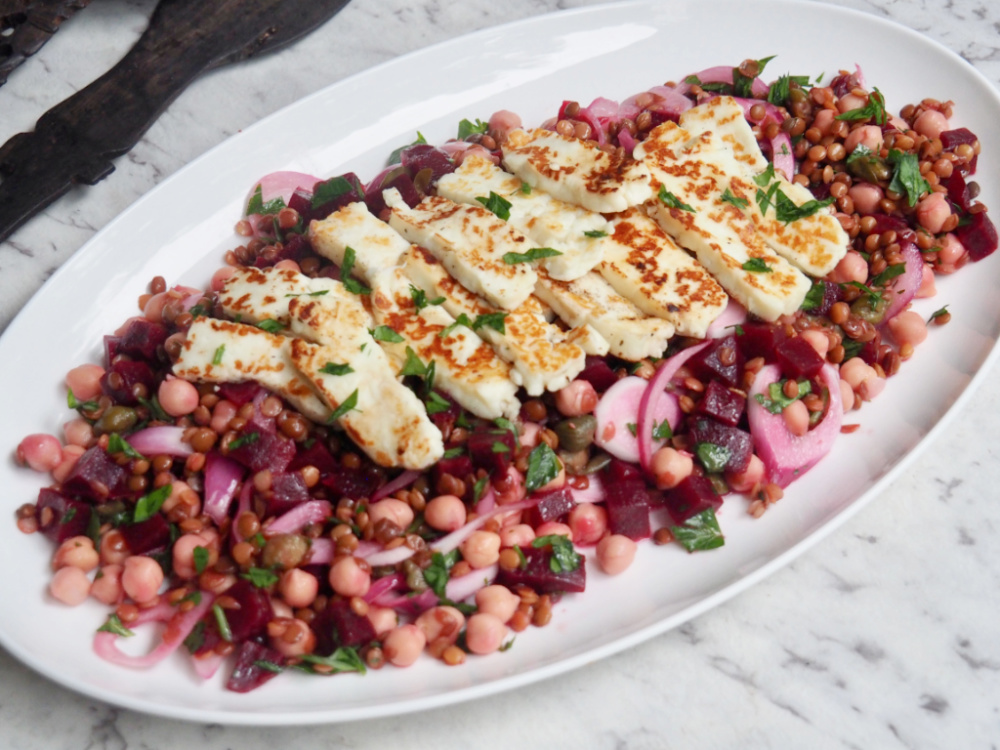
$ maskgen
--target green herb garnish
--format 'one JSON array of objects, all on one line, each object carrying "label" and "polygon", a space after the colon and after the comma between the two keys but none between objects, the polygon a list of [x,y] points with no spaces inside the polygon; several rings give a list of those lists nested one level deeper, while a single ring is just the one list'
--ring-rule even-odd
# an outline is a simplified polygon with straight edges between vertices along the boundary
[{"label": "green herb garnish", "polygon": [[104,624],[99,628],[97,632],[108,632],[123,637],[131,637],[135,635],[133,631],[125,627],[117,614],[111,613]]},{"label": "green herb garnish", "polygon": [[246,573],[241,574],[241,577],[249,581],[257,588],[266,588],[277,583],[279,579],[278,575],[273,571],[269,569],[256,567],[250,567]]},{"label": "green herb garnish", "polygon": [[[331,656],[320,656],[313,654],[304,654],[298,658],[302,661],[297,668],[301,670],[317,674],[333,674],[349,672],[356,672],[364,675],[367,671],[363,661],[358,654],[356,648],[341,646]],[[310,667],[321,666],[333,670],[329,672],[318,672]]]},{"label": "green herb garnish", "polygon": [[232,642],[232,632],[224,611],[218,603],[214,603],[211,607],[220,636],[225,642]]},{"label": "green herb garnish", "polygon": [[886,113],[884,98],[878,88],[874,88],[873,92],[869,96],[867,104],[863,107],[850,110],[836,116],[837,120],[855,121],[872,119],[877,125],[885,125],[888,121],[888,117]]},{"label": "green herb garnish", "polygon": [[476,134],[485,134],[488,129],[488,122],[483,122],[477,118],[474,123],[467,119],[463,118],[459,123],[457,137],[458,140],[465,140],[470,136]]},{"label": "green herb garnish", "polygon": [[674,194],[666,190],[665,186],[661,185],[657,197],[663,204],[670,208],[682,210],[694,213],[696,209],[682,201]]},{"label": "green herb garnish", "polygon": [[777,220],[785,224],[811,216],[834,202],[832,197],[822,200],[810,200],[798,206],[782,192],[778,191],[775,197],[775,207]]},{"label": "green herb garnish", "polygon": [[352,278],[351,274],[356,261],[356,252],[352,247],[346,246],[344,253],[343,261],[340,268],[341,282],[347,291],[355,294],[364,295],[371,293],[371,289],[366,286],[356,279]]},{"label": "green herb garnish", "polygon": [[259,183],[248,202],[246,210],[246,216],[257,214],[264,215],[274,215],[278,213],[286,207],[285,201],[279,196],[265,203],[262,197],[262,187]]},{"label": "green herb garnish", "polygon": [[683,524],[671,527],[671,531],[678,542],[689,552],[702,551],[716,548],[724,545],[724,539],[713,509],[709,508],[701,513],[687,519]]},{"label": "green herb garnish", "polygon": [[916,154],[907,152],[906,153],[893,149],[888,154],[888,162],[895,167],[895,171],[888,187],[889,191],[906,196],[910,207],[915,206],[920,196],[931,189],[929,184],[920,173],[919,160]]},{"label": "green herb garnish", "polygon": [[146,459],[143,455],[137,451],[125,440],[117,433],[111,433],[109,436],[107,451],[110,454],[114,454],[121,453],[130,458],[141,460]]},{"label": "green herb garnish", "polygon": [[402,343],[405,339],[393,329],[386,325],[379,325],[370,332],[373,337],[376,341],[380,341],[388,343]]},{"label": "green herb garnish", "polygon": [[136,502],[133,513],[132,523],[138,523],[148,519],[158,512],[172,491],[172,484],[167,484],[143,496]]},{"label": "green herb garnish", "polygon": [[330,375],[340,376],[356,372],[349,365],[330,362],[326,362],[320,369],[319,372]]},{"label": "green herb garnish", "polygon": [[546,443],[541,442],[529,453],[528,466],[525,482],[525,486],[529,494],[544,486],[558,477],[561,469],[561,464],[556,454]]},{"label": "green herb garnish", "polygon": [[205,547],[200,545],[195,547],[192,553],[196,573],[199,575],[204,572],[207,567],[210,557],[210,551]]},{"label": "green herb garnish", "polygon": [[727,187],[721,197],[721,201],[732,205],[741,210],[745,208],[749,205],[749,199],[738,197],[731,192],[730,188]]},{"label": "green herb garnish", "polygon": [[505,221],[509,219],[510,213],[511,203],[501,196],[490,190],[489,197],[476,197],[476,201],[482,204],[485,208],[493,213],[499,218]]},{"label": "green herb garnish", "polygon": [[562,253],[552,248],[544,247],[530,249],[524,253],[509,252],[504,254],[503,260],[506,264],[511,265],[526,262],[531,262],[550,257],[560,256]]},{"label": "green herb garnish", "polygon": [[331,414],[326,422],[331,423],[347,414],[349,412],[356,408],[358,400],[358,389],[355,389]]},{"label": "green herb garnish", "polygon": [[749,272],[764,273],[770,273],[772,270],[763,259],[757,258],[751,258],[740,266],[742,269]]},{"label": "green herb garnish", "polygon": [[225,344],[221,345],[215,350],[212,361],[212,364],[217,366],[221,365],[222,361],[225,351]]},{"label": "green herb garnish", "polygon": [[411,283],[409,289],[417,311],[419,311],[430,305],[440,305],[446,301],[445,296],[440,296],[434,299],[429,300],[424,290],[418,288]]},{"label": "green herb garnish", "polygon": [[311,201],[311,208],[318,208],[328,203],[336,200],[342,196],[349,193],[361,194],[360,185],[353,183],[344,176],[336,176],[328,180],[320,182],[315,185]]},{"label": "green herb garnish", "polygon": [[459,554],[457,548],[445,554],[438,552],[433,553],[430,565],[423,570],[424,579],[429,587],[442,599],[445,595],[445,591],[449,578],[449,571],[458,560]]},{"label": "green herb garnish", "polygon": [[604,231],[600,230],[588,230],[584,232],[584,236],[591,238],[600,238],[607,237],[608,233]]},{"label": "green herb garnish", "polygon": [[709,473],[719,473],[724,470],[731,457],[731,452],[727,447],[708,442],[699,442],[695,448],[695,452],[699,460]]},{"label": "green herb garnish", "polygon": [[531,544],[533,548],[539,549],[546,546],[551,546],[552,553],[549,563],[550,569],[553,573],[574,572],[581,564],[581,556],[576,552],[570,539],[566,536],[554,534],[535,538]]},{"label": "green herb garnish", "polygon": [[228,446],[228,450],[231,451],[235,450],[245,445],[249,445],[255,443],[261,438],[257,431],[252,431],[243,434],[231,441]]}]

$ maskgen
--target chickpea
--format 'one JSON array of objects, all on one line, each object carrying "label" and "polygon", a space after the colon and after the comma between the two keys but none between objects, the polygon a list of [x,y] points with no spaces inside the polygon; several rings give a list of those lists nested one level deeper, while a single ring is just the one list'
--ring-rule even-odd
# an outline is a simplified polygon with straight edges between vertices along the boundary
[{"label": "chickpea", "polygon": [[393,629],[385,638],[383,642],[383,653],[387,661],[398,667],[407,667],[412,665],[417,659],[427,643],[424,633],[414,624],[406,624]]},{"label": "chickpea", "polygon": [[568,515],[568,524],[572,532],[572,539],[575,544],[583,545],[596,544],[606,532],[608,527],[608,520],[607,511],[602,506],[585,502],[578,504],[571,509]]},{"label": "chickpea", "polygon": [[476,530],[466,540],[461,543],[460,548],[463,559],[474,568],[485,568],[498,562],[501,539],[499,534],[491,531]]},{"label": "chickpea", "polygon": [[363,597],[369,590],[371,583],[371,575],[363,569],[354,557],[347,556],[342,558],[333,564],[329,572],[329,583],[335,592],[346,597],[359,596]]},{"label": "chickpea", "polygon": [[498,618],[503,623],[508,622],[517,610],[520,603],[520,598],[506,587],[498,584],[493,584],[483,588],[476,592],[475,601],[479,612],[491,614]]},{"label": "chickpea", "polygon": [[309,572],[296,568],[283,572],[279,580],[278,590],[288,605],[295,608],[302,608],[311,606],[315,600],[319,589],[319,580]]},{"label": "chickpea", "polygon": [[432,498],[427,504],[424,511],[424,519],[429,526],[437,530],[449,532],[457,529],[465,524],[467,513],[464,502],[456,495],[445,494]]},{"label": "chickpea", "polygon": [[609,575],[618,575],[631,565],[635,557],[637,545],[634,541],[627,537],[619,534],[613,534],[606,537],[599,542],[596,549],[597,562],[600,568]]},{"label": "chickpea", "polygon": [[507,628],[503,621],[495,615],[483,612],[478,612],[470,617],[466,629],[466,645],[471,653],[483,655],[495,652],[500,648],[507,633]]},{"label": "chickpea", "polygon": [[146,555],[135,555],[125,559],[121,580],[124,591],[131,599],[138,603],[150,602],[157,595],[158,591],[164,580],[163,570],[156,561]]},{"label": "chickpea", "polygon": [[91,582],[87,576],[81,569],[69,566],[56,571],[49,586],[49,591],[52,596],[59,601],[70,606],[76,606],[84,602],[89,595],[91,586]]}]

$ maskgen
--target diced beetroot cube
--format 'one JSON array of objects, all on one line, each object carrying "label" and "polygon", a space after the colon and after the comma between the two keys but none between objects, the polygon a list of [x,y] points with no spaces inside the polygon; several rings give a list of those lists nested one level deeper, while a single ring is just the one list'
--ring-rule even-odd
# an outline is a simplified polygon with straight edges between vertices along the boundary
[{"label": "diced beetroot cube", "polygon": [[417,144],[404,149],[401,153],[401,162],[409,171],[414,176],[424,169],[431,169],[430,185],[434,185],[443,176],[455,171],[456,165],[444,151],[428,144]]},{"label": "diced beetroot cube", "polygon": [[621,534],[633,540],[648,538],[651,534],[649,513],[652,502],[644,481],[637,479],[631,479],[625,481],[611,484],[606,487],[605,508],[607,512],[609,529],[613,534]]},{"label": "diced beetroot cube", "polygon": [[466,444],[472,462],[475,467],[484,469],[493,477],[499,477],[505,475],[511,463],[511,458],[516,448],[515,435],[509,430],[485,430],[471,433],[468,437]]},{"label": "diced beetroot cube", "polygon": [[367,644],[376,638],[376,633],[368,617],[356,614],[351,607],[349,601],[341,598],[331,599],[326,609],[315,618],[312,625],[317,640],[316,653],[323,655],[330,655],[338,648],[343,646],[357,648]]},{"label": "diced beetroot cube", "polygon": [[641,469],[637,464],[633,464],[613,457],[607,466],[603,469],[602,476],[605,485],[618,483],[630,480],[643,480],[643,474]]},{"label": "diced beetroot cube", "polygon": [[247,580],[239,577],[236,583],[226,590],[225,594],[237,601],[238,608],[224,610],[232,636],[233,642],[238,643],[264,633],[267,624],[274,616],[268,593],[263,589],[257,587]]},{"label": "diced beetroot cube", "polygon": [[950,176],[945,180],[945,184],[947,191],[948,199],[960,209],[963,213],[968,211],[968,209],[972,203],[972,198],[965,179],[959,170],[953,170]]},{"label": "diced beetroot cube", "polygon": [[266,268],[271,267],[284,260],[299,260],[311,251],[311,246],[307,238],[302,235],[294,234],[281,244],[280,249],[275,254],[259,255],[254,259],[254,268]]},{"label": "diced beetroot cube", "polygon": [[901,233],[908,230],[909,228],[905,221],[901,218],[887,214],[881,213],[877,213],[871,215],[875,222],[875,226],[872,232],[883,233],[889,231],[894,231]]},{"label": "diced beetroot cube", "polygon": [[762,356],[767,362],[775,362],[775,351],[779,343],[786,339],[787,335],[783,326],[764,323],[745,323],[740,325],[743,333],[735,337],[737,343],[743,356],[747,360]]},{"label": "diced beetroot cube", "polygon": [[811,379],[815,377],[823,367],[824,360],[807,340],[799,336],[784,340],[776,347],[776,361],[785,377],[797,379],[804,378]]},{"label": "diced beetroot cube", "polygon": [[120,353],[142,358],[155,363],[160,357],[158,351],[162,353],[162,346],[169,334],[168,329],[161,324],[150,321],[143,318],[139,318],[131,321],[123,333],[119,346]]},{"label": "diced beetroot cube", "polygon": [[526,565],[522,568],[507,570],[501,567],[496,582],[509,587],[528,586],[540,594],[562,592],[578,593],[585,591],[586,579],[585,558],[580,554],[580,563],[576,570],[555,572],[551,568],[552,547],[548,545],[538,548],[529,546],[521,548],[526,560]]},{"label": "diced beetroot cube", "polygon": [[[939,136],[944,150],[952,150],[959,145],[972,145],[978,140],[977,136],[966,128],[959,128],[942,132]],[[975,174],[978,159],[978,155],[973,158],[969,165],[969,174]]]},{"label": "diced beetroot cube", "polygon": [[[52,488],[42,488],[39,493],[36,508],[36,519],[39,525],[39,530],[55,542],[60,543],[71,537],[87,535],[93,511],[90,505],[84,502],[72,499]],[[51,512],[42,513],[46,509]]]},{"label": "diced beetroot cube", "polygon": [[694,375],[703,381],[719,380],[728,385],[734,387],[739,386],[743,365],[743,357],[736,340],[736,335],[730,335],[717,340],[688,360],[688,365]]},{"label": "diced beetroot cube", "polygon": [[705,415],[725,424],[732,426],[738,425],[746,407],[746,398],[740,394],[733,391],[716,381],[711,381],[705,391],[704,395],[697,408],[697,413]]},{"label": "diced beetroot cube", "polygon": [[415,187],[412,178],[405,167],[402,167],[386,176],[378,185],[371,185],[365,193],[365,202],[369,211],[377,217],[386,207],[383,197],[383,191],[390,188],[396,188],[405,203],[412,208],[420,202],[422,197]]},{"label": "diced beetroot cube", "polygon": [[529,518],[532,525],[537,526],[543,523],[556,520],[571,510],[576,504],[568,487],[563,488],[544,493],[539,501],[529,512]]},{"label": "diced beetroot cube", "polygon": [[103,336],[104,354],[104,363],[106,368],[109,368],[111,363],[120,352],[120,347],[121,337],[108,335]]},{"label": "diced beetroot cube", "polygon": [[843,298],[843,291],[839,284],[829,281],[821,280],[815,283],[823,285],[823,295],[818,305],[806,312],[812,315],[823,316],[828,314],[832,306]]},{"label": "diced beetroot cube", "polygon": [[271,494],[268,500],[268,514],[273,515],[278,515],[287,511],[299,504],[311,499],[309,492],[302,474],[297,471],[291,471],[273,476],[270,490]]},{"label": "diced beetroot cube", "polygon": [[753,440],[749,432],[706,418],[700,418],[695,420],[690,429],[696,445],[702,443],[708,443],[723,448],[729,453],[722,470],[730,472],[742,472],[747,469],[753,450]]},{"label": "diced beetroot cube", "polygon": [[443,458],[435,465],[433,471],[434,483],[436,485],[444,474],[448,474],[456,478],[464,480],[468,476],[474,474],[475,470],[472,460],[468,455],[463,454],[452,458]]},{"label": "diced beetroot cube", "polygon": [[170,524],[162,514],[156,513],[144,521],[132,524],[123,524],[118,528],[127,546],[130,553],[137,555],[165,548],[170,540]]},{"label": "diced beetroot cube", "polygon": [[226,689],[240,693],[245,693],[259,687],[277,675],[278,671],[261,666],[262,663],[270,663],[278,667],[284,666],[284,657],[277,651],[254,641],[245,641],[239,647],[233,670],[226,684]]},{"label": "diced beetroot cube", "polygon": [[863,345],[856,355],[868,364],[873,366],[878,360],[878,351],[881,344],[881,333],[876,329],[876,337]]},{"label": "diced beetroot cube", "polygon": [[288,207],[298,212],[306,227],[313,217],[312,215],[311,194],[301,189],[296,189],[286,203]]},{"label": "diced beetroot cube", "polygon": [[69,475],[62,484],[62,491],[72,497],[77,497],[99,502],[128,495],[128,472],[112,460],[100,446],[94,446],[82,454]]},{"label": "diced beetroot cube", "polygon": [[224,383],[219,385],[219,393],[221,397],[232,402],[237,406],[241,406],[252,401],[262,388],[255,381],[246,381],[241,383]]},{"label": "diced beetroot cube", "polygon": [[144,361],[136,361],[119,359],[112,363],[111,368],[100,378],[101,391],[122,405],[134,405],[139,402],[133,393],[134,385],[142,383],[149,394],[154,392],[155,376],[150,366]]},{"label": "diced beetroot cube", "polygon": [[576,378],[590,383],[598,393],[603,392],[616,383],[618,379],[614,371],[604,358],[590,355],[586,359],[584,370]]},{"label": "diced beetroot cube", "polygon": [[995,227],[985,211],[968,214],[968,223],[961,224],[954,232],[956,237],[962,244],[968,252],[971,260],[978,261],[996,251],[998,246],[998,235]]},{"label": "diced beetroot cube", "polygon": [[723,498],[717,495],[710,480],[703,476],[692,474],[683,480],[674,488],[667,491],[665,495],[665,504],[671,516],[676,524],[682,524],[689,518],[698,514],[710,508],[717,510],[723,504]]},{"label": "diced beetroot cube", "polygon": [[228,456],[255,472],[267,469],[276,475],[285,471],[296,454],[295,442],[289,439],[267,432],[251,430],[249,424],[241,432],[237,439],[241,441],[237,448],[229,450]]},{"label": "diced beetroot cube", "polygon": [[322,219],[339,209],[351,203],[364,200],[364,187],[356,174],[349,172],[318,183],[313,188],[313,203],[326,195],[329,199],[312,208],[311,215],[313,219]]},{"label": "diced beetroot cube", "polygon": [[335,498],[345,497],[356,500],[364,498],[370,498],[382,483],[382,478],[372,467],[362,466],[356,469],[351,469],[341,466],[327,476],[322,478],[321,483],[334,494]]},{"label": "diced beetroot cube", "polygon": [[307,448],[302,444],[297,444],[297,452],[289,466],[287,471],[296,471],[306,466],[312,466],[319,470],[321,475],[329,474],[337,470],[338,464],[324,442],[320,440],[312,440]]}]

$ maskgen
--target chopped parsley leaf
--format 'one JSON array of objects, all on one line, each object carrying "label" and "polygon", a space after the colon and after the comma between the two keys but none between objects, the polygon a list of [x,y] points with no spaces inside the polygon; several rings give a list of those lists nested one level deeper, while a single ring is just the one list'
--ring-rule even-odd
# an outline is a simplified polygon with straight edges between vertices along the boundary
[{"label": "chopped parsley leaf", "polygon": [[695,448],[695,452],[699,460],[709,473],[719,473],[724,470],[732,455],[730,449],[724,446],[709,442],[699,442]]},{"label": "chopped parsley leaf", "polygon": [[765,261],[759,258],[751,258],[740,266],[742,269],[749,272],[766,273],[772,272],[772,269],[767,265]]},{"label": "chopped parsley leaf", "polygon": [[109,436],[107,451],[110,454],[114,454],[121,453],[130,458],[143,460],[144,456],[137,451],[125,440],[117,433],[111,433]]},{"label": "chopped parsley leaf", "polygon": [[798,395],[792,399],[784,394],[784,386],[787,380],[782,380],[768,385],[768,395],[760,394],[755,394],[755,400],[770,413],[776,415],[781,413],[783,409],[793,402],[808,394],[812,391],[811,385],[808,380],[798,380]]},{"label": "chopped parsley leaf", "polygon": [[899,263],[899,264],[887,266],[885,270],[873,277],[870,282],[870,286],[884,286],[890,281],[901,275],[905,272],[905,263]]},{"label": "chopped parsley leaf", "polygon": [[341,282],[348,291],[354,294],[370,294],[372,290],[359,281],[351,277],[351,273],[356,262],[356,251],[348,245],[345,249],[343,261],[340,268],[341,278]]},{"label": "chopped parsley leaf", "polygon": [[342,175],[320,182],[315,185],[311,201],[311,207],[315,209],[336,200],[342,196],[354,192],[359,198],[363,197],[361,188],[356,179],[352,184],[347,175]]},{"label": "chopped parsley leaf", "polygon": [[944,306],[933,312],[930,317],[928,321],[929,322],[942,317],[946,315],[950,315],[947,309],[949,305],[944,305]]},{"label": "chopped parsley leaf", "polygon": [[535,538],[531,543],[532,547],[538,549],[547,546],[551,547],[552,553],[549,563],[550,570],[554,573],[571,572],[579,568],[581,561],[581,556],[575,550],[572,543],[568,537],[558,534],[554,534]]},{"label": "chopped parsley leaf", "polygon": [[371,331],[371,334],[376,341],[380,341],[388,343],[402,343],[405,339],[393,329],[386,325],[380,325]]},{"label": "chopped parsley leaf", "polygon": [[252,444],[258,441],[260,437],[259,433],[255,431],[247,432],[231,441],[228,446],[228,450],[231,451],[235,450],[243,446]]},{"label": "chopped parsley leaf", "polygon": [[409,289],[417,311],[419,311],[430,305],[440,305],[446,301],[444,296],[440,296],[434,299],[429,300],[424,290],[418,288],[414,285],[410,284]]},{"label": "chopped parsley leaf", "polygon": [[667,419],[664,419],[661,423],[656,424],[654,419],[654,425],[652,435],[655,440],[665,440],[670,439],[673,435],[672,429]]},{"label": "chopped parsley leaf", "polygon": [[811,216],[834,202],[832,197],[822,200],[810,200],[798,206],[782,192],[778,191],[775,197],[776,219],[785,224]]},{"label": "chopped parsley leaf", "polygon": [[232,642],[232,631],[224,611],[218,603],[214,603],[211,608],[217,625],[220,637],[227,642]]},{"label": "chopped parsley leaf", "polygon": [[800,308],[800,309],[807,311],[821,308],[825,295],[826,288],[824,282],[814,282],[807,293]]},{"label": "chopped parsley leaf", "polygon": [[435,391],[430,391],[427,396],[425,402],[425,407],[428,415],[431,415],[447,411],[450,407],[450,403]]},{"label": "chopped parsley leaf", "polygon": [[661,185],[657,197],[663,204],[670,208],[687,211],[694,213],[696,209],[682,201],[674,194],[666,190],[665,186]]},{"label": "chopped parsley leaf", "polygon": [[724,546],[724,539],[713,508],[710,508],[700,513],[687,519],[683,524],[670,527],[675,539],[689,552],[702,551]]},{"label": "chopped parsley leaf", "polygon": [[489,197],[476,197],[476,201],[480,203],[488,210],[504,221],[509,220],[511,203],[501,196],[490,190]]},{"label": "chopped parsley leaf", "polygon": [[195,570],[198,575],[204,572],[208,565],[210,557],[210,551],[205,547],[200,545],[195,547],[192,553]]},{"label": "chopped parsley leaf", "polygon": [[320,369],[319,372],[330,375],[339,376],[355,372],[349,365],[330,362],[326,362]]},{"label": "chopped parsley leaf", "polygon": [[888,162],[896,168],[887,190],[900,194],[905,194],[910,207],[915,206],[920,196],[931,189],[929,184],[920,173],[918,154],[901,152],[893,148],[888,155]]},{"label": "chopped parsley leaf", "polygon": [[483,122],[477,118],[474,123],[467,119],[463,118],[459,123],[457,137],[458,140],[465,140],[470,136],[476,134],[483,134],[487,132],[488,128],[488,122]]},{"label": "chopped parsley leaf", "polygon": [[263,319],[257,325],[257,327],[266,332],[273,334],[277,334],[284,328],[284,324],[277,320],[271,319]]},{"label": "chopped parsley leaf", "polygon": [[749,204],[749,200],[745,198],[741,198],[734,195],[728,186],[721,197],[721,201],[732,205],[739,209],[745,209]]},{"label": "chopped parsley leaf", "polygon": [[591,238],[602,238],[608,236],[607,232],[600,230],[588,230],[584,232],[584,236]]},{"label": "chopped parsley leaf", "polygon": [[78,410],[79,411],[92,411],[98,408],[99,404],[97,400],[79,401],[75,396],[72,389],[68,389],[67,396],[67,404],[69,408]]},{"label": "chopped parsley leaf", "polygon": [[504,254],[503,260],[506,264],[511,265],[526,262],[531,262],[542,259],[562,255],[562,253],[552,248],[543,247],[529,249],[526,253],[509,252]]},{"label": "chopped parsley leaf", "polygon": [[358,400],[358,389],[355,389],[332,413],[326,422],[330,423],[342,417],[352,410],[356,408]]},{"label": "chopped parsley leaf", "polygon": [[876,86],[870,95],[867,104],[863,107],[850,110],[836,116],[837,120],[855,121],[872,119],[878,125],[884,125],[889,121],[885,109],[884,97]]},{"label": "chopped parsley leaf", "polygon": [[262,196],[262,186],[258,183],[247,204],[246,213],[247,216],[256,214],[263,215],[273,215],[278,213],[286,207],[285,201],[279,196],[265,203]]},{"label": "chopped parsley leaf", "polygon": [[172,489],[172,484],[167,484],[143,496],[136,502],[133,513],[132,523],[138,523],[147,520],[158,512],[166,500],[170,496]]},{"label": "chopped parsley leaf", "polygon": [[546,485],[558,476],[561,469],[561,464],[556,454],[546,443],[542,442],[531,451],[528,458],[528,468],[524,485],[529,493],[533,492]]},{"label": "chopped parsley leaf", "polygon": [[221,365],[225,350],[225,344],[221,345],[215,350],[212,361],[212,364],[217,366]]},{"label": "chopped parsley leaf", "polygon": [[111,613],[104,624],[99,628],[97,632],[108,632],[123,637],[131,637],[136,634],[132,631],[124,626],[116,613]]},{"label": "chopped parsley leaf", "polygon": [[[349,672],[356,672],[364,675],[367,671],[363,661],[354,647],[340,646],[329,656],[319,656],[315,654],[304,654],[298,657],[302,662],[297,668],[304,671],[317,674],[333,674]],[[333,671],[317,672],[311,668],[315,665],[322,666]]]},{"label": "chopped parsley leaf", "polygon": [[256,567],[250,567],[246,573],[241,574],[241,577],[249,581],[257,588],[266,588],[277,583],[279,578],[275,572],[269,569]]}]

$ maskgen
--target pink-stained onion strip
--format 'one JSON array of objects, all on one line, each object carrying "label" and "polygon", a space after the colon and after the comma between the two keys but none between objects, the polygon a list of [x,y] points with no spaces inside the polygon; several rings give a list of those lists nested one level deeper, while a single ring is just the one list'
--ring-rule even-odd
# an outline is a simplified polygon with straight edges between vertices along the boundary
[{"label": "pink-stained onion strip", "polygon": [[316,184],[321,181],[318,177],[303,173],[291,171],[278,171],[266,175],[256,182],[244,201],[244,207],[248,207],[250,200],[260,186],[262,202],[266,204],[276,198],[280,198],[287,204],[293,193],[298,189],[311,193]]},{"label": "pink-stained onion strip", "polygon": [[391,495],[397,491],[406,488],[416,480],[421,474],[414,470],[406,470],[398,476],[385,484],[373,493],[370,501],[375,502]]},{"label": "pink-stained onion strip", "polygon": [[288,511],[265,526],[263,531],[266,536],[281,534],[297,533],[306,526],[312,523],[320,523],[326,521],[333,512],[332,505],[326,500],[313,500],[300,503],[294,508]]},{"label": "pink-stained onion strip", "polygon": [[189,444],[182,440],[185,431],[184,427],[164,425],[146,428],[128,436],[126,440],[134,449],[145,456],[166,455],[177,457],[186,457],[195,453]]},{"label": "pink-stained onion strip", "polygon": [[[733,67],[723,66],[714,66],[694,74],[702,84],[707,83],[724,83],[733,84]],[[758,77],[753,80],[751,87],[751,91],[755,96],[760,97],[766,96],[769,90],[769,86]]]},{"label": "pink-stained onion strip", "polygon": [[791,139],[788,133],[780,131],[770,142],[772,149],[772,159],[775,169],[782,171],[788,180],[792,180],[795,175],[795,162]]},{"label": "pink-stained onion strip", "polygon": [[906,242],[901,244],[900,250],[905,262],[905,269],[903,273],[894,279],[890,287],[891,299],[883,318],[883,325],[904,309],[915,296],[921,285],[923,278],[923,260],[919,250],[913,242]]},{"label": "pink-stained onion strip", "polygon": [[383,597],[392,592],[405,586],[406,582],[402,574],[398,572],[394,572],[391,574],[377,579],[373,581],[368,591],[363,598],[370,603]]},{"label": "pink-stained onion strip", "polygon": [[332,563],[335,552],[335,544],[329,537],[320,537],[312,540],[309,551],[308,564],[313,565],[320,565]]},{"label": "pink-stained onion strip", "polygon": [[491,584],[498,575],[499,568],[497,563],[487,567],[475,570],[462,576],[450,579],[446,585],[445,592],[445,597],[454,602],[460,602],[468,598],[484,587]]},{"label": "pink-stained onion strip", "polygon": [[710,341],[685,349],[663,362],[650,382],[640,401],[637,424],[640,465],[649,472],[653,451],[653,423],[659,401],[663,398],[665,389],[674,375],[686,361],[709,345]]},{"label": "pink-stained onion strip", "polygon": [[221,525],[228,515],[229,508],[237,492],[244,475],[244,469],[240,464],[215,452],[211,452],[206,456],[204,493],[205,497],[203,509],[206,514],[212,518],[215,523]]},{"label": "pink-stained onion strip", "polygon": [[498,514],[528,509],[537,504],[539,497],[527,499],[516,503],[498,506],[492,511],[480,516],[453,532],[440,539],[431,545],[432,550],[445,554],[456,548],[475,531],[482,527],[491,519]]},{"label": "pink-stained onion strip", "polygon": [[706,338],[723,338],[731,334],[734,326],[739,325],[745,322],[747,318],[747,311],[741,304],[734,299],[730,298],[726,308],[719,317],[708,326],[706,334]]},{"label": "pink-stained onion strip", "polygon": [[582,503],[599,503],[604,501],[606,493],[599,476],[595,473],[588,476],[588,486],[584,489],[575,488],[572,483],[568,483],[567,486],[573,499],[577,504]]},{"label": "pink-stained onion strip", "polygon": [[748,395],[748,419],[756,453],[764,463],[769,480],[784,488],[810,469],[829,452],[840,433],[843,416],[843,405],[840,393],[840,377],[834,366],[826,364],[820,372],[820,376],[829,394],[826,412],[818,424],[802,436],[795,436],[789,431],[782,414],[771,414],[757,399],[758,394],[767,397],[769,385],[780,381],[780,371],[777,365],[767,365],[759,371]]},{"label": "pink-stained onion strip", "polygon": [[202,656],[192,656],[193,667],[196,674],[200,677],[205,680],[211,679],[217,672],[220,667],[225,660],[224,656],[212,652]]},{"label": "pink-stained onion strip", "polygon": [[404,544],[399,546],[388,550],[382,550],[362,557],[373,567],[398,564],[410,558],[416,551]]},{"label": "pink-stained onion strip", "polygon": [[96,632],[94,640],[94,649],[98,656],[117,665],[142,669],[154,666],[162,661],[175,651],[188,636],[199,621],[211,607],[215,597],[207,591],[200,591],[201,601],[189,611],[182,614],[174,607],[167,605],[159,605],[149,610],[141,611],[139,617],[130,627],[134,627],[153,621],[170,622],[162,641],[148,654],[140,656],[132,656],[121,651],[117,645],[117,641],[121,636],[108,632]]},{"label": "pink-stained onion strip", "polygon": [[397,595],[391,592],[377,598],[369,603],[376,606],[390,608],[404,615],[415,616],[439,603],[439,598],[433,590],[429,588],[416,596],[408,594]]},{"label": "pink-stained onion strip", "polygon": [[[253,486],[252,482],[245,482],[240,492],[237,508],[236,517],[238,519],[242,513],[249,511],[253,492]],[[239,523],[233,523],[231,527],[231,534],[234,545],[245,540],[240,533],[238,527]]]}]

